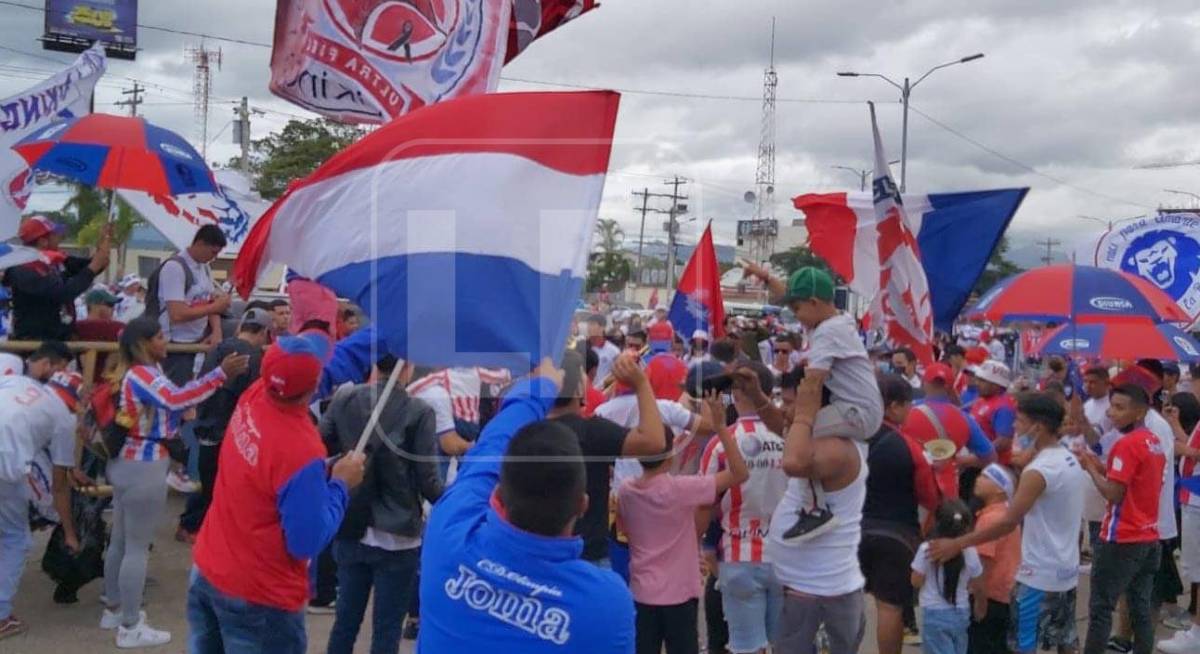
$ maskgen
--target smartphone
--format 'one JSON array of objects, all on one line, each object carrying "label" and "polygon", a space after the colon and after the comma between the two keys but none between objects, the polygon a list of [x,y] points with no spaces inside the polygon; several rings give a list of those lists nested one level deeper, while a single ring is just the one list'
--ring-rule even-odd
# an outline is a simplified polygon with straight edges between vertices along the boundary
[{"label": "smartphone", "polygon": [[729,374],[720,374],[707,377],[703,379],[701,384],[703,393],[706,395],[712,391],[716,391],[720,393],[725,393],[732,389],[733,379]]}]

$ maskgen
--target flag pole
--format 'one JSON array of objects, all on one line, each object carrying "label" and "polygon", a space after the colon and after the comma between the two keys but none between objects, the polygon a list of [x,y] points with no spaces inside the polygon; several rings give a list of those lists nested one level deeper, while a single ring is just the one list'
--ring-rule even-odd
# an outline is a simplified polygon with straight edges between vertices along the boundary
[{"label": "flag pole", "polygon": [[401,372],[405,365],[404,361],[397,361],[386,382],[381,394],[376,403],[353,452],[362,454],[371,434],[375,429],[381,416],[383,408],[393,392]]}]

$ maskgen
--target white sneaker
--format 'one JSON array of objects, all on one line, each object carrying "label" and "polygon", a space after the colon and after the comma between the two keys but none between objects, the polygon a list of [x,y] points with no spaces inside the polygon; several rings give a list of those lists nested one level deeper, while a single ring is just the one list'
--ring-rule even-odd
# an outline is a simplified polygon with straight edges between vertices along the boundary
[{"label": "white sneaker", "polygon": [[[120,610],[114,611],[104,608],[100,622],[100,628],[103,630],[112,630],[120,626],[121,616]],[[145,622],[146,618],[146,613],[143,609],[139,616],[139,623]]]},{"label": "white sneaker", "polygon": [[1165,654],[1194,654],[1200,651],[1200,638],[1190,630],[1177,632],[1171,639],[1158,642],[1157,649]]},{"label": "white sneaker", "polygon": [[171,642],[171,636],[170,632],[152,629],[143,618],[137,625],[131,628],[119,626],[117,630],[116,641],[116,648],[127,649],[158,646]]},{"label": "white sneaker", "polygon": [[172,470],[168,474],[166,480],[168,486],[178,492],[186,494],[199,492],[200,488],[199,482],[193,480],[185,474]]}]

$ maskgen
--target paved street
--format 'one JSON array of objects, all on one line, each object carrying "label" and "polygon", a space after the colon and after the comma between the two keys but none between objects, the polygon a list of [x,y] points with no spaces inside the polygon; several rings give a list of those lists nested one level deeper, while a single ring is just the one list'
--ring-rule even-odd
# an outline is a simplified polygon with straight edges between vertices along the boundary
[{"label": "paved street", "polygon": [[[94,581],[79,592],[80,602],[69,606],[56,605],[51,600],[53,585],[40,569],[40,561],[49,532],[35,533],[35,542],[16,602],[16,611],[31,627],[23,636],[0,642],[0,654],[51,654],[80,652],[97,653],[119,652],[113,644],[113,634],[98,629],[100,580]],[[185,594],[187,574],[191,561],[189,548],[173,540],[175,520],[182,508],[182,499],[173,495],[169,503],[169,518],[163,520],[150,562],[151,581],[146,591],[146,608],[152,625],[172,632],[174,638],[170,644],[152,651],[171,654],[186,652]],[[307,616],[310,654],[323,653],[333,620],[332,616]],[[1077,611],[1081,639],[1086,629],[1086,601],[1089,578],[1085,575],[1081,580]],[[876,653],[873,633],[874,610],[869,608],[867,636],[861,651],[865,654]],[[368,645],[363,636],[369,633],[369,617],[354,652],[367,653]],[[412,641],[405,641],[401,651],[406,654],[412,652]],[[1160,637],[1169,637],[1171,632],[1160,628]],[[908,647],[905,652],[919,652],[919,647]]]}]

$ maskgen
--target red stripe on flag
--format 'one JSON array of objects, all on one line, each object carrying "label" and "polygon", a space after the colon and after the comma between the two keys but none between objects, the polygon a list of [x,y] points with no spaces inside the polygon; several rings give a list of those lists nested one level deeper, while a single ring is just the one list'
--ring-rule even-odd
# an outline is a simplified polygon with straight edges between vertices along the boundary
[{"label": "red stripe on flag", "polygon": [[811,249],[828,263],[832,270],[848,282],[854,280],[854,248],[857,230],[858,218],[853,209],[848,206],[847,193],[832,193],[828,194],[804,194],[793,199],[794,207],[805,214]]},{"label": "red stripe on flag", "polygon": [[523,157],[560,172],[577,175],[601,174],[607,171],[619,96],[610,91],[483,94],[453,99],[401,116],[335,155],[302,182],[307,185],[359,169],[375,166],[385,162],[439,155],[471,153],[502,153]]}]

